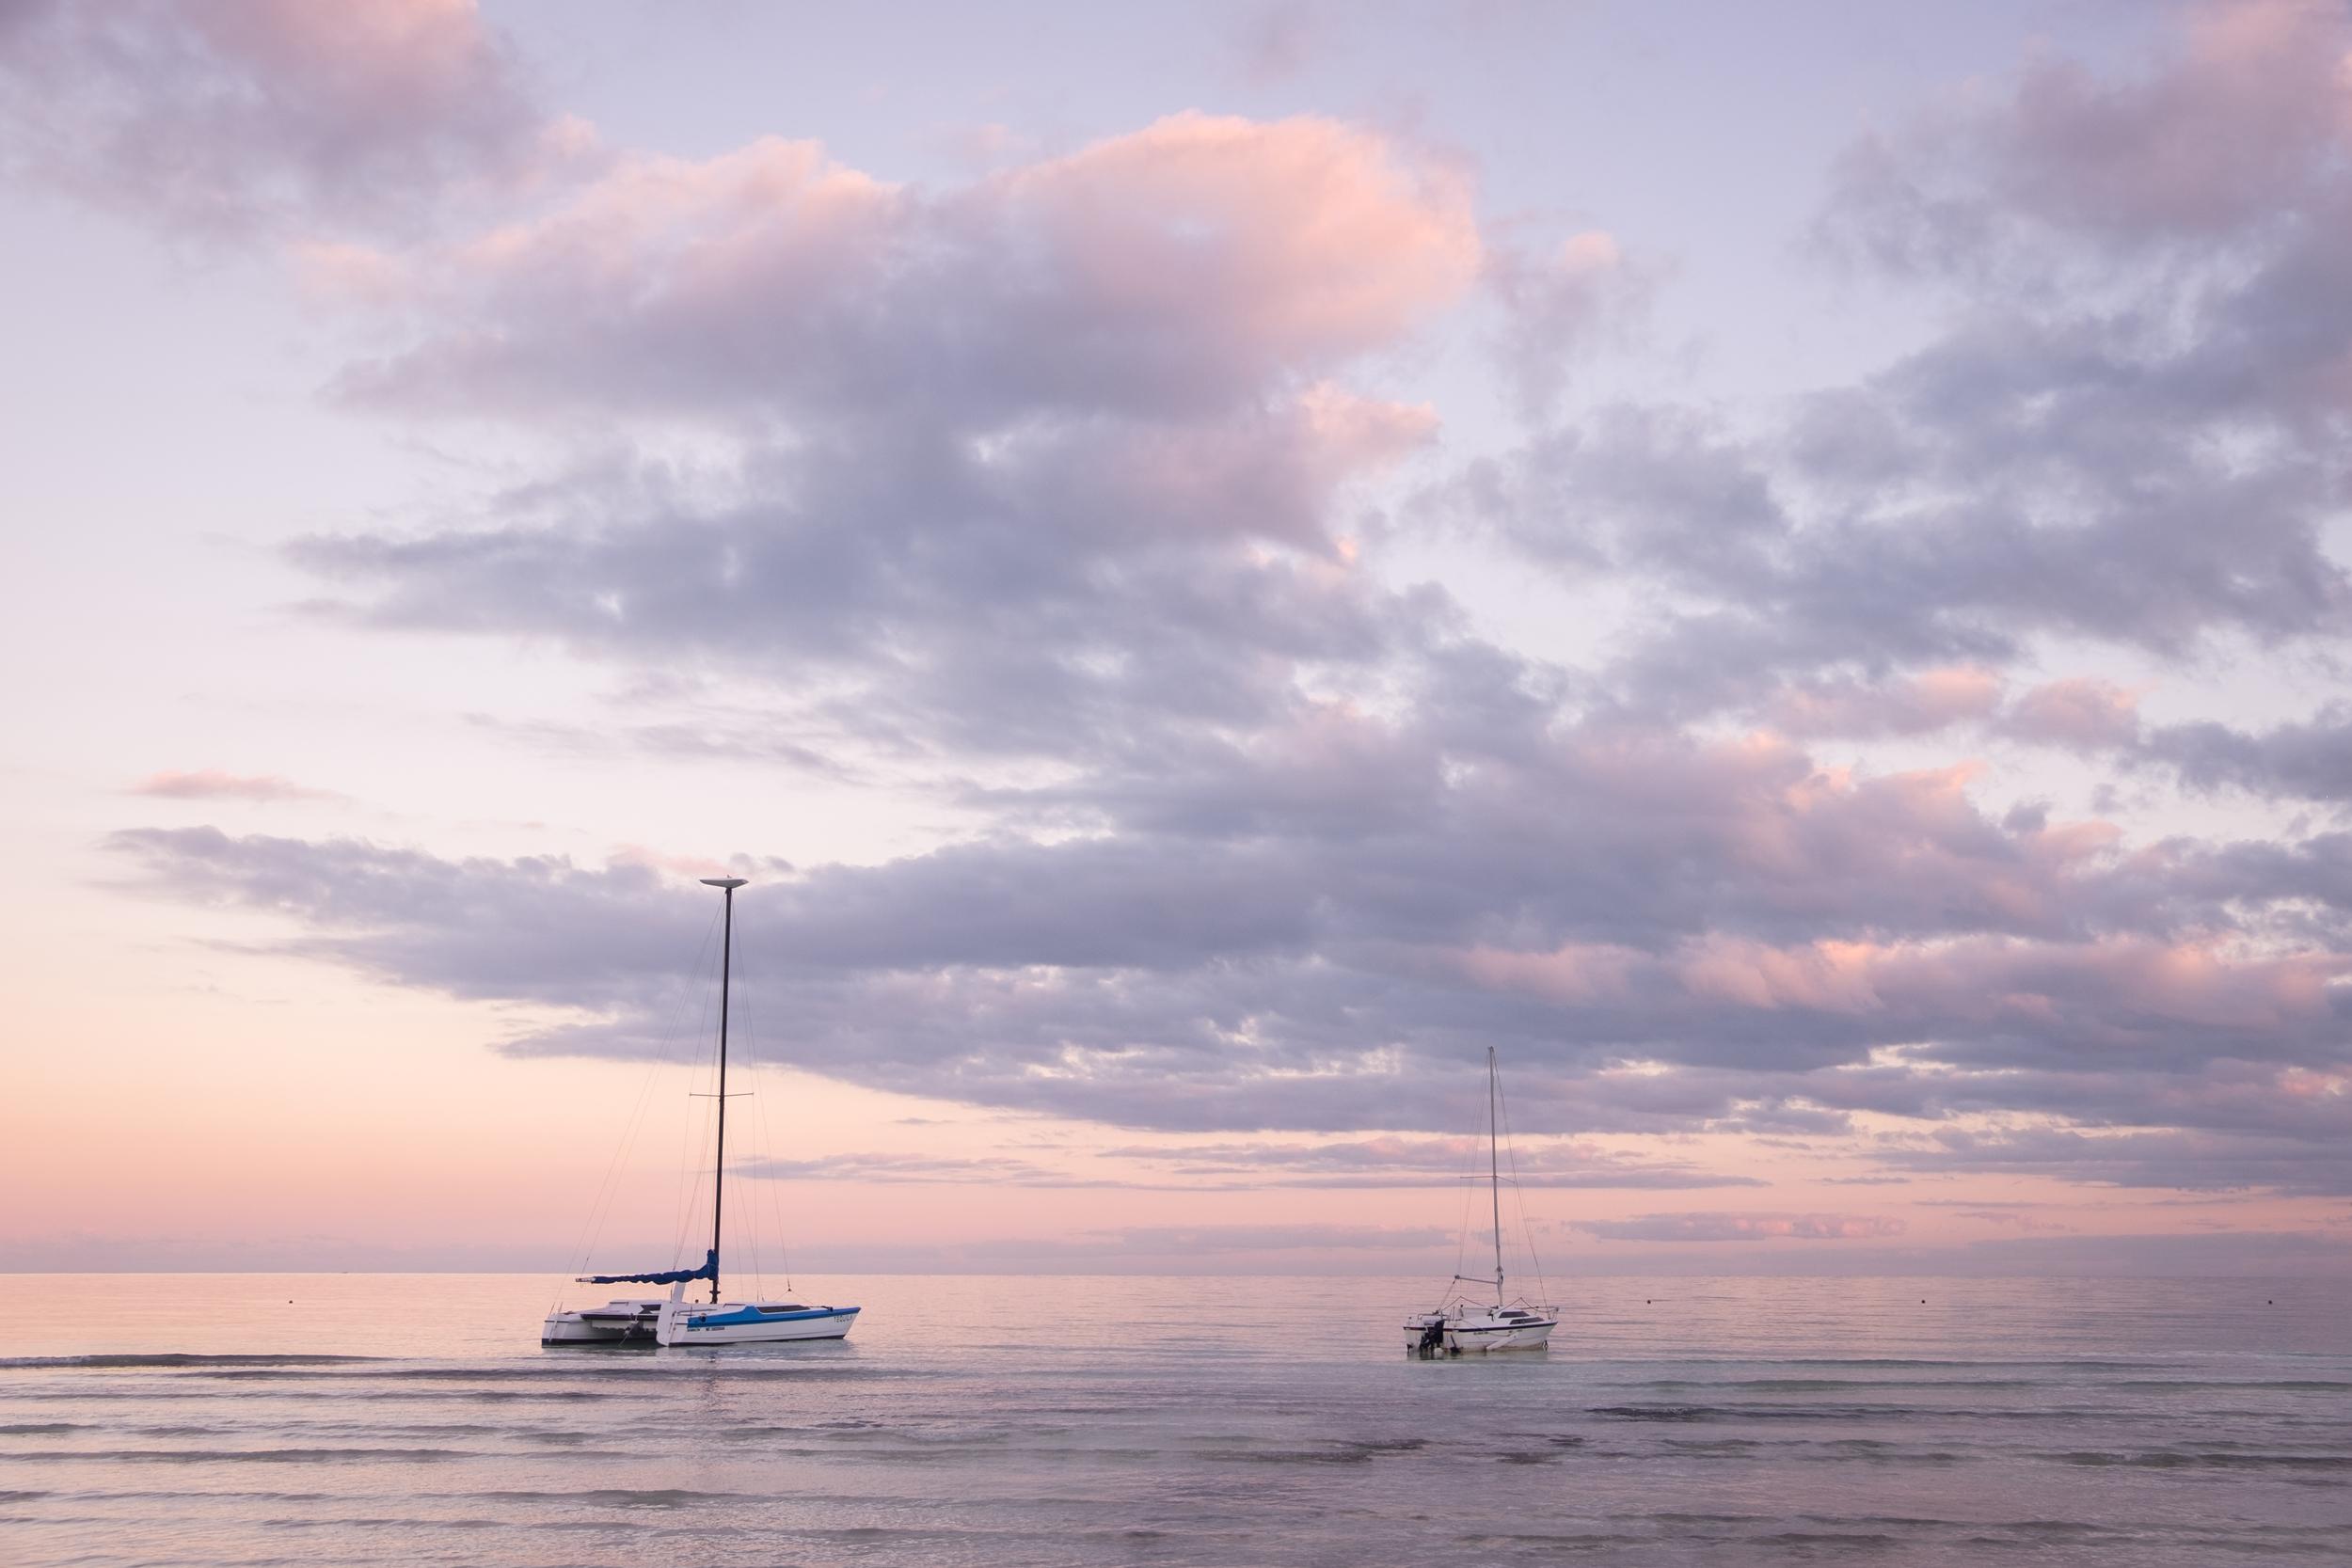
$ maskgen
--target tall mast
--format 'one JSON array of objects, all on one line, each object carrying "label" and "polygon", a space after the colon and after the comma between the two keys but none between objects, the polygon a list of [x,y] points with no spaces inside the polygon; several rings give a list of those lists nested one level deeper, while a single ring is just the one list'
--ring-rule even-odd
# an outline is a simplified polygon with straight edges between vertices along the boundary
[{"label": "tall mast", "polygon": [[713,1227],[710,1252],[712,1260],[711,1303],[718,1304],[721,1294],[718,1261],[721,1241],[721,1219],[723,1208],[728,1025],[731,979],[732,904],[734,890],[747,884],[744,879],[702,879],[704,884],[722,889],[724,898],[721,1028],[719,1039],[717,1101],[717,1133],[714,1164]]},{"label": "tall mast", "polygon": [[1495,1047],[1488,1046],[1490,1101],[1490,1196],[1492,1199],[1496,1269],[1497,1305],[1502,1304],[1504,1275],[1502,1241],[1500,1221],[1498,1138],[1498,1109],[1499,1098]]}]

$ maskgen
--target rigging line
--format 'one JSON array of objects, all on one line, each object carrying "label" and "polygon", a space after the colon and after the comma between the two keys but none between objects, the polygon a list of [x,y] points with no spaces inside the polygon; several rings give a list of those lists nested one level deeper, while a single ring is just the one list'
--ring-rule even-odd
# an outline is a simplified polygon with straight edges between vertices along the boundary
[{"label": "rigging line", "polygon": [[[682,1006],[673,1011],[670,1029],[656,1033],[657,1044],[607,1165],[594,1194],[573,1255],[579,1259],[571,1273],[575,1277],[589,1272],[590,1266],[624,1186],[621,1174],[644,1127],[655,1086],[664,1069],[675,1065],[679,1042],[684,1038]],[[716,926],[707,927],[689,973],[699,967]],[[559,1283],[555,1304],[559,1307],[566,1287]]]},{"label": "rigging line", "polygon": [[[787,1242],[778,1180],[771,1175],[754,1177],[755,1183],[751,1208],[755,1224],[762,1222],[758,1194],[764,1187],[768,1202],[766,1221],[774,1227],[768,1239],[779,1253],[780,1271],[784,1275],[787,1294],[790,1291]],[[765,1085],[776,1098],[781,1096],[782,1067],[764,1053],[755,1025],[746,1022],[742,1027],[749,1044],[749,1058],[755,1085]],[[773,1138],[763,1097],[755,1098],[752,1118],[760,1154],[771,1162],[781,1145]],[[755,1261],[764,1268],[764,1255],[755,1254]]]},{"label": "rigging line", "polygon": [[684,1030],[685,996],[691,993],[691,976],[699,972],[719,926],[715,915],[704,933],[689,970],[690,983],[686,992],[673,1001],[670,1028],[656,1037],[661,1041],[645,1072],[634,1102],[591,1204],[580,1243],[576,1250],[580,1262],[575,1274],[585,1274],[621,1186],[617,1177],[629,1149],[633,1147],[650,1103],[654,1084],[664,1069],[675,1065],[675,1047],[687,1037]]},{"label": "rigging line", "polygon": [[1516,1150],[1511,1132],[1507,1095],[1500,1091],[1498,1078],[1498,1097],[1503,1130],[1504,1146],[1512,1170],[1511,1182],[1518,1213],[1523,1243],[1532,1269],[1538,1281],[1539,1304],[1549,1307],[1549,1292],[1534,1240],[1534,1233],[1527,1216],[1524,1192],[1516,1164]]},{"label": "rigging line", "polygon": [[[1466,1258],[1470,1231],[1471,1208],[1474,1201],[1476,1174],[1473,1168],[1462,1177],[1464,1198],[1463,1211],[1457,1236],[1457,1253],[1454,1267],[1454,1278],[1458,1284],[1462,1279],[1459,1271]],[[1469,1159],[1474,1168],[1474,1137],[1469,1141]]]},{"label": "rigging line", "polygon": [[704,1100],[700,1134],[695,1135],[691,1110],[684,1119],[688,1142],[680,1163],[684,1170],[677,1232],[674,1240],[672,1266],[682,1267],[689,1237],[701,1228],[700,1177],[703,1171],[697,1151],[712,1146],[716,1100],[714,1096],[700,1095],[691,1097]]},{"label": "rigging line", "polygon": [[[771,1173],[766,1184],[785,1291],[788,1296],[793,1289],[789,1259],[791,1231],[784,1199],[786,1195],[783,1179]],[[763,1058],[764,1070],[773,1091],[777,1115],[773,1125],[788,1133],[787,1101],[784,1098],[788,1070],[781,1059],[781,1048],[776,1058]],[[763,1108],[760,1132],[772,1162],[789,1146],[787,1139],[775,1136]]]},{"label": "rigging line", "polygon": [[[752,1086],[745,1096],[755,1101],[751,1112],[754,1165],[769,1146],[758,1087],[764,1080],[755,1030],[747,1014],[749,1010],[739,1005],[735,1009],[734,1030],[742,1044],[741,1055],[745,1070],[744,1081]],[[739,1212],[744,1212],[753,1264],[754,1300],[767,1299],[762,1239],[763,1226],[759,1210],[757,1174],[749,1177],[756,1183],[747,1203],[739,1190]]]},{"label": "rigging line", "polygon": [[[674,1266],[685,1266],[690,1246],[703,1228],[702,1206],[706,1196],[702,1161],[706,1150],[716,1150],[715,1124],[723,1103],[704,1091],[689,1091],[689,1099],[702,1099],[703,1120],[696,1132],[691,1113],[685,1120],[690,1144],[678,1164],[683,1228],[675,1244]],[[697,1029],[699,1047],[693,1082],[716,1082],[720,1053],[719,1015],[724,1005],[721,993],[725,984],[726,953],[715,951],[708,968],[700,976],[701,1008]],[[725,915],[723,903],[721,916],[723,928]]]},{"label": "rigging line", "polygon": [[[681,1265],[691,1223],[699,1217],[700,1180],[696,1149],[711,1142],[714,1099],[705,1104],[701,1138],[695,1138],[691,1112],[681,1118],[681,1152],[675,1167],[678,1171],[678,1229],[674,1241],[672,1262],[674,1268]],[[702,994],[701,1017],[697,1034],[704,1045],[696,1060],[696,1079],[715,1069],[718,1045],[712,1025],[712,987],[703,983],[707,974],[698,972],[696,978]]]},{"label": "rigging line", "polygon": [[767,1247],[762,1240],[768,1226],[760,1212],[760,1176],[756,1166],[767,1155],[767,1114],[760,1090],[767,1083],[767,1064],[760,1054],[760,1025],[753,1022],[752,1005],[739,999],[734,1011],[734,1030],[740,1044],[736,1055],[743,1064],[743,1081],[752,1085],[743,1092],[751,1102],[751,1124],[746,1131],[751,1148],[751,1200],[742,1196],[743,1180],[737,1182],[737,1213],[743,1215],[751,1241],[751,1276],[755,1300],[767,1300]]}]

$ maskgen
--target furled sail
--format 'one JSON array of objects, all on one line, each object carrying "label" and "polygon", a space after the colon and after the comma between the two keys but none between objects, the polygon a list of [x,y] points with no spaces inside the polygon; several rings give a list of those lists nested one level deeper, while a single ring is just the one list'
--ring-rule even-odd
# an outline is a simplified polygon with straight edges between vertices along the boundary
[{"label": "furled sail", "polygon": [[718,1271],[718,1252],[712,1248],[699,1267],[687,1270],[607,1275],[579,1276],[578,1282],[596,1284],[637,1283],[654,1285],[672,1285],[698,1279],[708,1279],[716,1282]]}]

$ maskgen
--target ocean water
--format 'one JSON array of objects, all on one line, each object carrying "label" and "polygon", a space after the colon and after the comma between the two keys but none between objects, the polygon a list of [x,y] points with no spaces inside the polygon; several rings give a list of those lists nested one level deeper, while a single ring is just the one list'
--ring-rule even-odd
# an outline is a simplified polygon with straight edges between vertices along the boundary
[{"label": "ocean water", "polygon": [[15,1276],[0,1346],[0,1561],[8,1564],[871,1564],[1881,1563],[2352,1563],[2352,1308],[2343,1284],[2311,1280],[1585,1280],[1557,1290],[1567,1313],[1549,1353],[1424,1361],[1405,1354],[1398,1323],[1430,1293],[1427,1280],[905,1276],[801,1283],[803,1299],[859,1302],[867,1311],[847,1343],[708,1352],[542,1351],[534,1335],[552,1291],[547,1278],[471,1275]]}]

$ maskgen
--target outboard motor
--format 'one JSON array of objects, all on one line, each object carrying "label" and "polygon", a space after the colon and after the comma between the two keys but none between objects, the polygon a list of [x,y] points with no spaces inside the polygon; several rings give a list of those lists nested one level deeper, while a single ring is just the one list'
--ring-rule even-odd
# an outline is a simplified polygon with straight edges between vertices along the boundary
[{"label": "outboard motor", "polygon": [[1432,1322],[1424,1326],[1417,1347],[1417,1354],[1423,1358],[1428,1358],[1441,1352],[1444,1347],[1445,1333],[1442,1320]]}]

